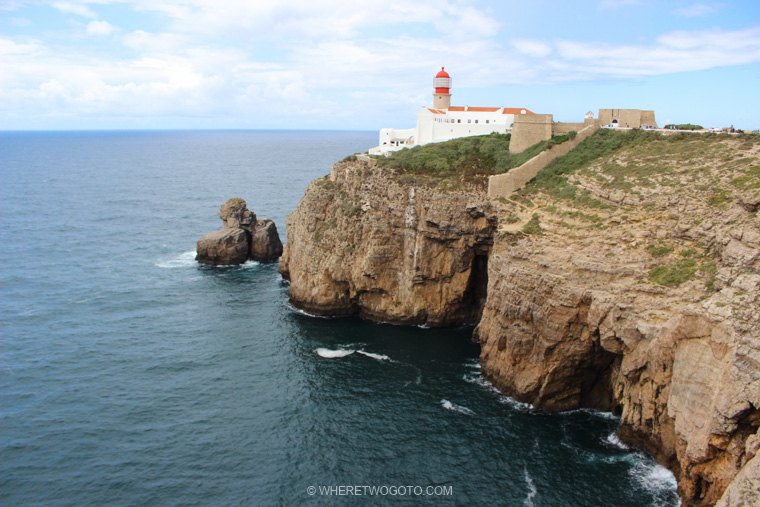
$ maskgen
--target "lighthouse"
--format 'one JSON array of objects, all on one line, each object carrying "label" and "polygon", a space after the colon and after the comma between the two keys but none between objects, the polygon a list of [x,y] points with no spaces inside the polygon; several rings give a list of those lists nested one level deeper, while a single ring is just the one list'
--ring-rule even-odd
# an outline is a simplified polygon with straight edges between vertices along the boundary
[{"label": "lighthouse", "polygon": [[434,87],[435,89],[433,107],[440,110],[448,110],[450,106],[451,96],[450,92],[451,84],[451,77],[442,67],[440,72],[437,73],[434,79]]}]

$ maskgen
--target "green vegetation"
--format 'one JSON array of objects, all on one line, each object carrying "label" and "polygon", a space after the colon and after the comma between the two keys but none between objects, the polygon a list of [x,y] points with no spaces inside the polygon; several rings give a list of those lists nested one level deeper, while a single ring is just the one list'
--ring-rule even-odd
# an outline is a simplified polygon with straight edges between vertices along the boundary
[{"label": "green vegetation", "polygon": [[688,123],[686,124],[669,124],[662,128],[668,129],[673,128],[673,127],[680,130],[702,130],[703,128],[702,126]]},{"label": "green vegetation", "polygon": [[632,130],[624,132],[616,132],[609,129],[600,129],[596,134],[586,139],[566,155],[559,157],[553,161],[536,176],[526,187],[523,192],[526,195],[540,191],[561,199],[568,199],[576,202],[594,207],[605,207],[602,203],[589,197],[588,192],[579,194],[574,186],[569,183],[565,175],[573,173],[577,170],[587,166],[596,159],[610,154],[627,145],[638,144],[650,141],[658,134],[639,130]]},{"label": "green vegetation", "polygon": [[657,245],[649,245],[647,248],[648,252],[654,257],[664,257],[669,255],[674,249],[665,245],[661,243]]},{"label": "green vegetation", "polygon": [[655,283],[668,287],[675,287],[691,279],[698,270],[696,260],[689,258],[684,258],[672,264],[663,265],[652,268],[649,273],[650,280]]},{"label": "green vegetation", "polygon": [[747,170],[744,175],[738,177],[732,180],[731,184],[740,189],[755,189],[760,188],[760,166],[755,166]]},{"label": "green vegetation", "polygon": [[387,157],[377,159],[380,166],[392,168],[408,173],[437,178],[457,178],[469,183],[484,183],[487,176],[504,173],[513,168],[521,165],[540,153],[550,145],[558,144],[567,140],[569,136],[561,136],[538,143],[518,154],[509,154],[510,134],[493,133],[485,136],[477,136],[454,139],[446,142],[428,144],[393,152]]},{"label": "green vegetation", "polygon": [[530,221],[529,221],[522,227],[522,232],[529,234],[542,235],[543,231],[540,225],[539,221],[539,217],[538,213],[534,213]]},{"label": "green vegetation", "polygon": [[711,195],[707,199],[707,203],[711,205],[716,207],[725,208],[727,201],[730,201],[730,192],[722,189],[717,189],[717,192]]},{"label": "green vegetation", "polygon": [[519,221],[519,217],[516,215],[512,214],[507,217],[506,217],[505,221],[507,224],[511,224],[515,223]]}]

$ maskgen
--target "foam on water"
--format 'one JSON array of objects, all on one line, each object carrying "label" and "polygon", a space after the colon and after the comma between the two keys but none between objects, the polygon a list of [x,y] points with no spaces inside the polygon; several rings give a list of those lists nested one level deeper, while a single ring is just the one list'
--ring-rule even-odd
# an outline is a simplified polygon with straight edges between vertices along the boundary
[{"label": "foam on water", "polygon": [[502,393],[480,374],[470,375],[466,374],[462,376],[464,381],[474,384],[498,395],[498,399],[499,403],[505,404],[513,408],[523,411],[528,411],[533,410],[533,406],[531,404],[520,402]]},{"label": "foam on water", "polygon": [[337,318],[333,316],[329,316],[313,314],[309,313],[294,306],[288,301],[285,306],[288,310],[305,316],[313,318],[328,319]]},{"label": "foam on water", "polygon": [[524,505],[531,507],[534,505],[533,500],[537,493],[536,487],[528,471],[527,466],[525,466],[524,470],[524,474],[525,478],[528,488],[528,495],[524,501]]},{"label": "foam on water", "polygon": [[226,268],[235,267],[243,269],[249,269],[260,265],[259,262],[250,259],[239,265],[219,265],[219,266],[200,264],[195,259],[197,251],[193,250],[179,254],[167,259],[166,258],[157,260],[154,264],[157,267],[166,269],[183,268],[202,266],[208,268]]},{"label": "foam on water", "polygon": [[622,442],[614,432],[606,437],[606,442],[616,448],[627,451],[630,448]]},{"label": "foam on water", "polygon": [[318,355],[324,358],[339,358],[347,356],[353,354],[355,350],[346,349],[342,349],[334,350],[323,348],[317,348],[315,351]]},{"label": "foam on water", "polygon": [[675,477],[671,471],[661,465],[657,464],[653,459],[641,455],[641,458],[636,461],[630,472],[634,478],[644,489],[648,490],[658,497],[671,497],[676,494],[677,486],[677,482]]},{"label": "foam on water", "polygon": [[390,357],[386,355],[372,353],[363,351],[364,350],[357,350],[356,352],[359,354],[379,360],[381,360],[392,361]]},{"label": "foam on water", "polygon": [[187,251],[168,259],[163,259],[159,260],[154,263],[156,267],[169,269],[196,266],[197,262],[195,261],[196,251],[192,250],[193,251]]},{"label": "foam on water", "polygon": [[476,415],[473,411],[463,406],[455,404],[448,400],[442,398],[441,403],[445,409],[464,414],[469,415]]}]

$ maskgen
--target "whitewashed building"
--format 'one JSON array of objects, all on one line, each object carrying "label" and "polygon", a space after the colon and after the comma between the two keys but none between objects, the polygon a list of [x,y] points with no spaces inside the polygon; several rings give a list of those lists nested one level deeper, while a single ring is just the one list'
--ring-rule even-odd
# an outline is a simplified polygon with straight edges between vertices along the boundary
[{"label": "whitewashed building", "polygon": [[382,128],[380,132],[378,146],[369,150],[369,154],[383,154],[409,147],[464,137],[489,134],[494,132],[503,133],[511,132],[515,115],[535,113],[523,108],[486,107],[450,106],[451,76],[443,69],[435,76],[434,108],[423,107],[418,113],[417,127],[409,129]]}]

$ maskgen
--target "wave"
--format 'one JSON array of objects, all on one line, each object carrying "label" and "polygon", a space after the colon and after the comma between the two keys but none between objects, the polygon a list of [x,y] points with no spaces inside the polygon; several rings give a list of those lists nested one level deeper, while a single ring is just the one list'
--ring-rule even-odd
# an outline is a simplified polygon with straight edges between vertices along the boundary
[{"label": "wave", "polygon": [[612,433],[604,440],[610,445],[621,450],[627,451],[631,449],[626,445],[617,437],[616,433]]},{"label": "wave", "polygon": [[[196,267],[200,264],[195,260],[196,256],[196,250],[191,250],[177,255],[171,258],[157,260],[154,264],[156,267],[168,269],[177,268]],[[207,268],[226,268],[235,267],[243,269],[249,269],[260,265],[259,262],[250,259],[239,265],[220,265],[216,266],[212,265],[202,265]]]},{"label": "wave", "polygon": [[480,374],[470,375],[464,374],[463,378],[466,382],[474,384],[498,395],[498,402],[504,404],[516,409],[526,411],[530,411],[535,408],[530,404],[518,401],[513,398],[506,395],[501,392]]},{"label": "wave", "polygon": [[455,404],[446,399],[442,399],[441,402],[442,406],[446,409],[449,410],[468,415],[475,415],[475,412],[463,406]]},{"label": "wave", "polygon": [[179,268],[193,266],[197,264],[195,260],[196,254],[196,250],[184,252],[169,259],[165,259],[159,260],[154,263],[155,266],[161,268]]},{"label": "wave", "polygon": [[534,507],[533,499],[537,493],[537,489],[528,471],[527,466],[525,466],[524,471],[525,480],[526,480],[528,488],[528,495],[524,501],[524,505],[528,507]]},{"label": "wave", "polygon": [[336,318],[338,317],[332,316],[312,314],[298,308],[294,306],[289,302],[285,303],[286,308],[291,311],[305,316],[313,318],[328,319]]},{"label": "wave", "polygon": [[355,351],[359,354],[379,360],[383,360],[392,361],[390,357],[386,355],[378,354],[367,352],[360,350]]},{"label": "wave", "polygon": [[669,497],[675,498],[677,494],[677,482],[675,477],[671,471],[661,465],[657,464],[652,458],[642,456],[642,459],[637,461],[630,472],[636,481],[646,490],[652,493],[658,498]]},{"label": "wave", "polygon": [[353,354],[355,350],[346,349],[342,349],[334,350],[323,348],[317,348],[315,351],[318,355],[324,358],[338,358],[347,356]]}]

